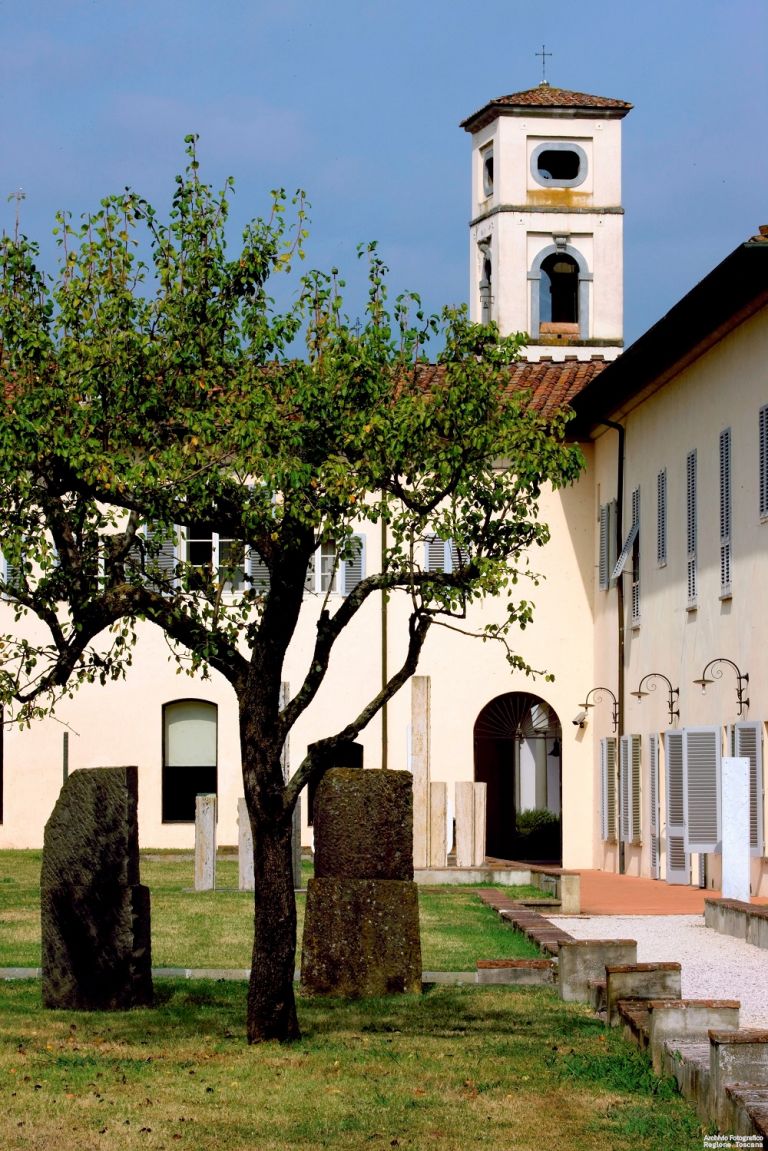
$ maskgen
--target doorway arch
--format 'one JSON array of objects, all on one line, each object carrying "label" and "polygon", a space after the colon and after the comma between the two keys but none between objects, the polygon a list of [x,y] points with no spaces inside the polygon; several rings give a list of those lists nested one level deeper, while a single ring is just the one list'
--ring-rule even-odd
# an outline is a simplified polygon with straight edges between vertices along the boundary
[{"label": "doorway arch", "polygon": [[534,694],[523,692],[507,692],[492,699],[478,714],[473,731],[475,781],[487,784],[486,823],[486,851],[489,856],[502,859],[530,859],[540,855],[542,862],[559,864],[562,858],[561,839],[558,826],[551,828],[548,836],[521,838],[517,833],[517,813],[533,809],[546,810],[559,818],[561,809],[561,764],[562,730],[558,716],[546,701]]}]

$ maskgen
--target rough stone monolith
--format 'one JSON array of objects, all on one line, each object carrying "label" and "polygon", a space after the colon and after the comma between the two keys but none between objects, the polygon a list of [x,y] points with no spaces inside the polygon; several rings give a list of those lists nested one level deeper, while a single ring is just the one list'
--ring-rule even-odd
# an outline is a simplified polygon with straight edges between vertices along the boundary
[{"label": "rough stone monolith", "polygon": [[138,772],[135,766],[77,770],[68,777],[45,828],[41,886],[42,968],[43,1001],[46,1007],[84,1010],[123,1009],[152,1003],[150,916],[150,890],[139,883],[138,820]]}]

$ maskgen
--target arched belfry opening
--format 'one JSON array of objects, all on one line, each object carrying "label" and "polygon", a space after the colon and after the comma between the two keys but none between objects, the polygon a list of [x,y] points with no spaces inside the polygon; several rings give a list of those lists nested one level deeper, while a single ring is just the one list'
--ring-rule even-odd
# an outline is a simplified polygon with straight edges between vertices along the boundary
[{"label": "arched belfry opening", "polygon": [[540,320],[541,330],[546,330],[546,325],[572,325],[574,332],[578,335],[579,315],[579,268],[575,259],[568,254],[559,252],[550,255],[542,262],[540,288]]},{"label": "arched belfry opening", "polygon": [[531,693],[509,692],[495,697],[479,713],[474,726],[474,779],[487,784],[487,855],[500,859],[536,861],[560,864],[562,856],[560,827],[562,730],[558,716],[546,701]]}]

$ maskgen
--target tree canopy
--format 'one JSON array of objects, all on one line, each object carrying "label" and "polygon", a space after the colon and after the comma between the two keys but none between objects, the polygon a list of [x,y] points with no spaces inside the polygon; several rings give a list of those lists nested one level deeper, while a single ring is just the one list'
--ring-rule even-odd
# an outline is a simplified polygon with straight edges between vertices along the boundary
[{"label": "tree canopy", "polygon": [[[6,400],[0,425],[0,545],[6,561],[0,591],[15,609],[16,623],[1,638],[0,697],[18,723],[46,714],[81,685],[122,678],[130,669],[140,620],[162,627],[189,674],[219,673],[238,696],[244,787],[255,839],[256,917],[248,1028],[251,1040],[298,1034],[292,988],[295,916],[290,878],[290,815],[301,788],[323,771],[337,742],[353,738],[414,671],[431,625],[461,626],[469,603],[493,595],[498,608],[485,634],[505,644],[513,667],[526,667],[511,645],[511,629],[531,620],[531,603],[513,594],[529,548],[549,538],[536,507],[542,484],[570,483],[582,466],[578,450],[562,441],[566,415],[544,416],[508,388],[508,366],[519,354],[521,337],[501,338],[494,327],[472,325],[461,310],[425,317],[415,294],[387,300],[386,271],[374,244],[367,247],[369,290],[365,320],[353,323],[345,314],[339,274],[310,272],[299,279],[293,304],[280,311],[267,293],[270,277],[288,274],[303,255],[307,209],[304,197],[273,193],[271,216],[250,222],[232,254],[226,229],[233,183],[218,192],[200,179],[195,137],[187,138],[188,167],[177,183],[168,221],[132,190],[107,198],[78,224],[64,213],[56,220],[60,259],[52,276],[39,267],[39,247],[21,234],[0,242],[0,375]],[[310,707],[331,664],[336,641],[373,594],[402,595],[409,605],[407,655],[360,713],[318,739],[286,784],[279,754],[297,719]],[[323,544],[335,567],[353,559],[359,525],[385,522],[384,562],[355,582],[344,597],[319,598],[313,655],[304,681],[281,710],[280,674],[302,610],[307,572]],[[426,570],[418,547],[428,534],[453,542],[452,570]],[[215,526],[220,546],[201,557],[189,543],[179,551],[179,525]],[[47,635],[24,628],[26,615],[41,621]],[[426,360],[430,336],[440,347],[434,362]]]}]

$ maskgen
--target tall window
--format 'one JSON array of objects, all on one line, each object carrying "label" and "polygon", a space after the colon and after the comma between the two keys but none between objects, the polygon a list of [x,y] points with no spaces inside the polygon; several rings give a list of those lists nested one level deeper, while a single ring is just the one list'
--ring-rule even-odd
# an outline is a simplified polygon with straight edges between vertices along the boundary
[{"label": "tall window", "polygon": [[687,558],[687,606],[692,609],[696,607],[697,597],[697,555],[697,471],[696,450],[689,452],[686,461],[686,536]]},{"label": "tall window", "polygon": [[662,469],[657,476],[657,566],[665,566],[667,562],[667,474],[666,469]]},{"label": "tall window", "polygon": [[541,265],[540,300],[540,327],[545,330],[544,325],[553,324],[578,325],[579,268],[577,262],[570,256],[563,252],[556,252],[546,258]]},{"label": "tall window", "polygon": [[163,707],[162,822],[193,822],[195,817],[195,801],[198,794],[217,793],[217,705],[201,700],[189,699],[170,702]]},{"label": "tall window", "polygon": [[728,428],[721,432],[719,440],[720,516],[720,568],[721,598],[731,597],[731,558],[732,500],[731,467],[731,429]]}]

